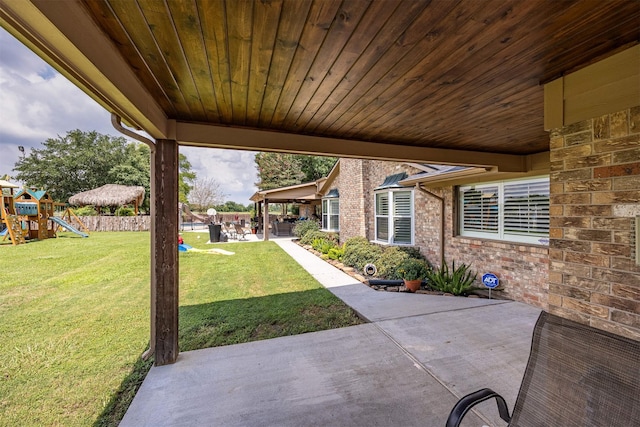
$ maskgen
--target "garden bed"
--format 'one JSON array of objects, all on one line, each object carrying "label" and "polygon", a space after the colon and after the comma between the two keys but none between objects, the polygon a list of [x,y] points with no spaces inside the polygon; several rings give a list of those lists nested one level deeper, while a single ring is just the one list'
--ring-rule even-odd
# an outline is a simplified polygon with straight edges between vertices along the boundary
[{"label": "garden bed", "polygon": [[[321,258],[355,279],[377,291],[389,292],[412,293],[404,286],[400,280],[380,280],[366,277],[363,273],[352,267],[348,266],[337,260],[326,259],[321,252],[316,250],[310,245],[301,244],[297,239],[293,241],[308,251]],[[423,284],[421,289],[415,292],[417,294],[438,295],[445,296],[454,296],[451,294],[429,289],[425,289]],[[488,290],[478,289],[469,293],[466,297],[475,298],[489,298]],[[499,290],[493,290],[491,297],[493,299],[506,299]]]}]

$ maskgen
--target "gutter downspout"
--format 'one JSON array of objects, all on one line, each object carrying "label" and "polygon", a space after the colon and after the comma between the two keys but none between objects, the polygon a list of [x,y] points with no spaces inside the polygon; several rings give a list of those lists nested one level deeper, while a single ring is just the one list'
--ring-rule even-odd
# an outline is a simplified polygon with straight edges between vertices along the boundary
[{"label": "gutter downspout", "polygon": [[[121,124],[121,117],[112,112],[111,119],[112,126],[121,133],[131,138],[146,144],[150,149],[150,210],[151,220],[155,222],[155,166],[154,157],[156,150],[156,144],[151,140],[128,129],[124,128]],[[156,328],[155,317],[156,313],[155,304],[156,285],[155,274],[155,266],[152,265],[150,274],[151,280],[151,285],[150,334],[150,340],[149,347],[141,356],[142,360],[147,360],[154,355],[155,348],[155,342]],[[154,256],[155,228],[152,223],[150,232],[151,236],[151,260],[154,260]]]},{"label": "gutter downspout", "polygon": [[121,133],[131,138],[144,143],[150,148],[152,154],[155,152],[155,143],[151,140],[143,136],[133,132],[131,130],[124,128],[121,124],[121,117],[114,113],[111,113],[111,122],[113,127]]},{"label": "gutter downspout", "polygon": [[441,207],[440,212],[441,216],[440,243],[440,247],[441,267],[445,262],[445,251],[444,247],[445,229],[445,201],[444,197],[439,196],[423,188],[420,183],[417,183],[416,186],[417,189],[433,197],[440,201],[440,205]]}]

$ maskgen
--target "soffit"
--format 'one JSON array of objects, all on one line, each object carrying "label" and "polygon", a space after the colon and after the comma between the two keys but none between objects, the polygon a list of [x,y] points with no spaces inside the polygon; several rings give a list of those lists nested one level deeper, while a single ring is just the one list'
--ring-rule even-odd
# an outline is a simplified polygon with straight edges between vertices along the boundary
[{"label": "soffit", "polygon": [[[611,1],[493,0],[481,1],[349,0],[301,0],[241,1],[71,0],[64,2],[0,0],[2,24],[107,108],[157,138],[177,138],[185,144],[363,156],[375,148],[373,157],[453,163],[454,155],[444,159],[437,150],[454,150],[461,164],[497,164],[486,159],[474,160],[476,153],[523,155],[548,151],[548,136],[543,127],[543,83],[585,66],[639,41],[640,1]],[[230,130],[266,131],[277,136],[254,140],[252,133],[234,133]],[[526,163],[515,158],[497,157],[501,163]],[[307,139],[278,138],[277,134],[304,135]]]}]

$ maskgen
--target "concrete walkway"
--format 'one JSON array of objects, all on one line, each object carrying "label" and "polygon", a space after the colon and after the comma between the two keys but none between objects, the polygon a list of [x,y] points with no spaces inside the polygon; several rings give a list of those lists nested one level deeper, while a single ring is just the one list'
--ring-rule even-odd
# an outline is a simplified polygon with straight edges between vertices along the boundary
[{"label": "concrete walkway", "polygon": [[[176,364],[152,368],[122,421],[121,426],[436,426],[444,426],[448,413],[459,397],[487,386],[503,395],[512,410],[528,357],[532,330],[540,310],[517,302],[374,291],[287,239],[274,241],[321,283],[370,322],[364,325],[223,347],[181,353]],[[493,402],[485,402],[466,417],[463,426],[505,426]]]}]

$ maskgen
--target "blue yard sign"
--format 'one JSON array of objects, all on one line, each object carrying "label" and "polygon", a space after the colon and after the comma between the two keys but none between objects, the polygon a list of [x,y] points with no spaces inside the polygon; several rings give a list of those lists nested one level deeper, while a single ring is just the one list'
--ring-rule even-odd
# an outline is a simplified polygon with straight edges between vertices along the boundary
[{"label": "blue yard sign", "polygon": [[486,287],[490,289],[493,289],[499,286],[499,280],[497,276],[495,274],[491,273],[485,273],[482,277],[482,282],[485,286]]}]

